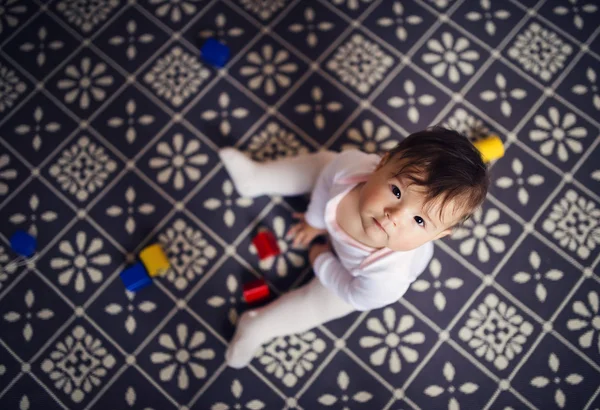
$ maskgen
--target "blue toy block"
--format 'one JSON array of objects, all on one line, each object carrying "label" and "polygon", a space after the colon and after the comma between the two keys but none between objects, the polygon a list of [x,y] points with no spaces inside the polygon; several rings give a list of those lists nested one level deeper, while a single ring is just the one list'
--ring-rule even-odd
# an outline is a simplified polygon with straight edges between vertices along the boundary
[{"label": "blue toy block", "polygon": [[201,55],[204,60],[208,63],[221,68],[225,66],[228,61],[230,56],[230,48],[216,40],[211,38],[207,40],[204,44],[201,49]]},{"label": "blue toy block", "polygon": [[36,251],[37,245],[37,239],[25,231],[19,230],[12,235],[10,239],[10,244],[13,251],[18,254],[25,257],[29,257],[33,255]]},{"label": "blue toy block", "polygon": [[146,271],[144,266],[140,261],[134,265],[128,268],[121,272],[120,276],[127,290],[135,292],[151,284],[152,280]]}]

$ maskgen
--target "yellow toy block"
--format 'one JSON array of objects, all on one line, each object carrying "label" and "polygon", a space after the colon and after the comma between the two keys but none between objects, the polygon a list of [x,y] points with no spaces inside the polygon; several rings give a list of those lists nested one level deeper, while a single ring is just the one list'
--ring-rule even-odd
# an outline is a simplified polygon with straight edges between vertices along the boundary
[{"label": "yellow toy block", "polygon": [[145,267],[150,277],[160,276],[166,273],[170,267],[170,264],[165,253],[162,248],[159,244],[154,244],[148,246],[141,251],[139,255],[140,259]]},{"label": "yellow toy block", "polygon": [[500,138],[496,135],[492,135],[488,137],[474,142],[473,145],[477,148],[481,155],[485,163],[496,160],[504,156],[504,147],[502,142]]}]

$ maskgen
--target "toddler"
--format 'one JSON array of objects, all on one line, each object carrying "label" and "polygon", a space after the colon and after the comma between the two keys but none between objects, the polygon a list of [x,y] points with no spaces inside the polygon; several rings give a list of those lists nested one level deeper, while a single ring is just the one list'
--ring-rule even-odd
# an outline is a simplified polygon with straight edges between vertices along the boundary
[{"label": "toddler", "polygon": [[300,333],[357,310],[362,311],[383,307],[397,301],[427,266],[433,254],[433,241],[449,234],[453,226],[466,220],[484,201],[489,183],[487,169],[475,147],[461,134],[438,126],[412,134],[382,156],[352,150],[339,153],[324,151],[262,163],[254,162],[238,150],[227,148],[220,150],[219,155],[239,194],[248,197],[267,195],[293,196],[311,192],[311,199],[305,214],[293,214],[300,222],[291,228],[289,234],[294,238],[293,246],[308,246],[316,236],[328,234],[328,243],[314,244],[309,248],[309,260],[316,276],[306,285],[283,295],[266,306],[245,312],[239,319],[235,334],[226,352],[227,365],[236,368],[247,366],[261,345],[275,337]]}]

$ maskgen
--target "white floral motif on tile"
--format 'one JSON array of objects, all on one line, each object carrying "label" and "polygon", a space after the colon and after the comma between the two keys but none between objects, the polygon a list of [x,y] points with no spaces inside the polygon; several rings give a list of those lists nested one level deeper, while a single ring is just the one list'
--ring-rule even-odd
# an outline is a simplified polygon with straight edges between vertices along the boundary
[{"label": "white floral motif on tile", "polygon": [[0,114],[12,107],[22,93],[23,94],[27,89],[27,85],[16,75],[14,71],[10,69],[6,66],[0,63]]},{"label": "white floral motif on tile", "polygon": [[252,198],[243,197],[239,197],[234,200],[232,198],[234,191],[233,183],[228,179],[222,183],[221,190],[225,198],[208,198],[203,202],[203,206],[210,211],[216,211],[222,207],[224,208],[223,221],[227,227],[231,228],[235,223],[236,218],[233,206],[234,205],[241,208],[249,208],[254,202]]},{"label": "white floral motif on tile", "polygon": [[447,75],[448,80],[452,83],[457,83],[461,80],[461,76],[468,77],[473,75],[475,71],[473,63],[480,59],[479,53],[475,50],[470,48],[470,42],[464,37],[455,38],[453,34],[449,32],[444,32],[441,36],[440,40],[434,38],[428,41],[427,45],[429,52],[421,56],[424,63],[432,65],[431,70],[434,77],[441,78]]},{"label": "white floral motif on tile", "polygon": [[36,53],[36,63],[39,67],[43,67],[45,65],[48,52],[52,53],[63,48],[65,44],[60,40],[56,40],[48,41],[48,31],[46,27],[42,25],[37,32],[37,43],[26,42],[19,47],[20,50],[27,53]]},{"label": "white floral motif on tile", "polygon": [[[463,383],[455,387],[455,383],[454,379],[456,374],[456,370],[454,366],[451,362],[447,361],[443,366],[442,371],[445,381],[441,386],[436,384],[428,386],[424,391],[425,394],[430,397],[435,398],[442,396],[447,397],[448,401],[447,408],[450,410],[460,410],[460,403],[457,398],[466,395],[474,394],[479,388],[478,384],[471,381]],[[469,397],[464,399],[468,401]]]},{"label": "white floral motif on tile", "polygon": [[502,301],[494,294],[489,293],[485,298],[483,302],[469,312],[469,316],[458,334],[459,338],[468,344],[477,357],[483,358],[488,362],[492,363],[497,370],[503,370],[507,368],[510,362],[523,352],[523,345],[527,342],[527,338],[532,335],[534,329],[532,325],[521,316],[514,307]]},{"label": "white floral motif on tile", "polygon": [[350,381],[350,378],[347,372],[342,370],[338,374],[336,380],[340,391],[342,395],[339,397],[331,393],[326,393],[322,395],[317,399],[320,404],[326,406],[333,406],[337,404],[336,408],[344,403],[344,409],[349,409],[347,403],[352,403],[352,401],[360,404],[369,402],[373,398],[373,394],[364,390],[358,391],[350,396],[348,389]]},{"label": "white floral motif on tile", "polygon": [[253,159],[258,161],[262,161],[287,157],[308,153],[308,149],[295,134],[287,130],[272,120],[260,131],[256,134],[252,136],[249,144],[247,150]]},{"label": "white floral motif on tile", "polygon": [[593,67],[587,67],[585,78],[588,84],[577,84],[572,87],[571,90],[574,94],[579,95],[585,95],[590,93],[593,106],[595,109],[600,111],[600,83],[598,80],[598,75]]},{"label": "white floral motif on tile", "polygon": [[9,185],[4,181],[10,181],[16,179],[18,173],[11,165],[11,157],[7,154],[0,154],[0,196],[6,195],[9,191]]},{"label": "white floral motif on tile", "polygon": [[[572,305],[572,312],[577,316],[568,320],[567,324],[567,328],[571,331],[579,333],[578,342],[583,349],[587,349],[591,348],[595,350],[600,354],[600,303],[597,291],[590,291],[587,295],[587,300],[576,300]],[[596,343],[593,342],[596,338]]]},{"label": "white floral motif on tile", "polygon": [[517,192],[517,197],[520,204],[524,206],[528,204],[530,197],[527,187],[529,185],[535,187],[542,185],[545,181],[545,178],[539,174],[531,174],[525,178],[524,166],[522,162],[519,158],[514,158],[511,164],[511,169],[514,173],[514,177],[504,176],[496,179],[495,184],[498,187],[502,189],[515,189]]},{"label": "white floral motif on tile", "polygon": [[507,118],[511,117],[513,111],[511,101],[509,100],[513,99],[519,101],[527,96],[527,92],[523,89],[517,88],[511,89],[508,86],[507,81],[503,74],[497,73],[495,77],[495,83],[497,90],[491,90],[493,89],[486,90],[480,93],[480,98],[485,102],[499,101],[502,114]]},{"label": "white floral motif on tile", "polygon": [[13,323],[22,322],[23,326],[22,331],[23,338],[25,342],[29,342],[32,340],[34,333],[33,323],[37,320],[48,320],[54,317],[54,313],[51,309],[45,308],[40,309],[34,308],[35,301],[36,301],[34,292],[30,288],[25,292],[24,299],[25,310],[13,310],[6,313],[3,318],[6,322]]},{"label": "white floral motif on tile", "polygon": [[41,136],[42,132],[54,134],[61,130],[61,125],[57,122],[47,118],[44,118],[44,112],[42,106],[36,106],[36,107],[33,113],[33,121],[28,121],[27,123],[19,125],[15,128],[15,133],[22,136],[26,136],[31,138],[32,147],[36,152],[40,150],[43,144],[43,141]]},{"label": "white floral motif on tile", "polygon": [[367,94],[378,84],[382,81],[385,75],[390,69],[394,63],[394,59],[384,51],[384,49],[377,44],[369,40],[360,34],[354,34],[347,42],[338,47],[334,55],[327,63],[327,68],[335,73],[342,82],[354,88],[361,94]]},{"label": "white floral motif on tile", "polygon": [[295,34],[304,33],[306,34],[305,41],[309,47],[313,48],[317,46],[319,42],[319,37],[317,32],[325,33],[331,30],[336,26],[332,23],[327,21],[321,21],[317,22],[317,15],[312,7],[307,7],[304,11],[303,15],[305,23],[297,23],[291,24],[288,28],[289,31]]},{"label": "white floral motif on tile", "polygon": [[393,17],[382,17],[377,20],[377,25],[384,27],[388,27],[395,26],[395,34],[398,39],[403,42],[407,41],[408,35],[407,26],[417,26],[423,22],[423,18],[420,16],[415,14],[407,15],[405,8],[400,1],[394,1],[392,8]]},{"label": "white floral motif on tile", "polygon": [[420,117],[419,105],[423,106],[425,111],[430,106],[435,103],[436,100],[434,96],[429,94],[424,94],[417,96],[416,86],[412,80],[408,79],[404,81],[403,87],[404,93],[404,98],[396,94],[387,100],[388,105],[393,108],[401,108],[408,105],[407,114],[408,118],[414,125],[419,121]]},{"label": "white floral motif on tile", "polygon": [[115,80],[107,71],[107,66],[104,62],[100,62],[93,64],[91,58],[87,57],[83,57],[79,63],[79,66],[72,64],[68,65],[64,71],[66,78],[59,80],[57,86],[60,90],[67,91],[64,97],[64,101],[68,104],[74,103],[78,100],[80,109],[88,110],[92,101],[101,102],[106,98],[107,94],[105,88],[111,86]]},{"label": "white floral motif on tile", "polygon": [[133,144],[136,140],[138,135],[137,128],[139,126],[147,127],[153,124],[155,120],[154,116],[150,114],[138,114],[138,104],[134,99],[130,99],[126,102],[125,109],[125,115],[123,117],[111,117],[106,124],[112,128],[117,128],[126,127],[125,134],[125,138],[129,144]]},{"label": "white floral motif on tile", "polygon": [[[242,384],[239,379],[234,379],[231,384],[230,389],[233,400],[226,403],[219,401],[215,403],[211,406],[211,410],[225,410],[242,409],[244,408],[252,410],[258,410],[267,409],[265,403],[258,399],[252,399],[243,404],[240,401],[244,392],[244,388]],[[254,386],[250,385],[251,390]]]},{"label": "white floral motif on tile", "polygon": [[521,271],[512,276],[513,281],[520,284],[524,284],[533,281],[536,283],[535,288],[535,294],[538,300],[542,303],[546,301],[547,294],[547,290],[544,284],[544,281],[550,281],[555,282],[561,280],[564,276],[563,272],[557,269],[551,269],[542,274],[539,270],[541,263],[541,258],[537,251],[531,251],[529,258],[529,263],[533,273]]},{"label": "white floral motif on tile", "polygon": [[530,380],[530,385],[539,389],[549,390],[554,393],[553,396],[556,404],[560,409],[564,408],[567,403],[567,396],[561,387],[566,384],[571,386],[580,384],[584,379],[584,377],[577,373],[563,374],[565,372],[560,372],[560,361],[558,356],[553,351],[548,357],[548,366],[551,371],[550,377],[541,376],[537,376]]},{"label": "white floral motif on tile", "polygon": [[273,16],[275,12],[281,9],[285,6],[285,0],[239,0],[244,7],[251,12],[256,15],[263,20],[267,20]]},{"label": "white floral motif on tile", "polygon": [[137,56],[137,43],[144,44],[151,44],[154,40],[154,36],[150,33],[146,33],[138,34],[138,28],[135,20],[130,20],[125,24],[126,32],[125,36],[118,35],[112,37],[108,40],[110,45],[118,47],[125,46],[125,53],[128,60],[131,61],[135,60]]},{"label": "white floral motif on tile", "polygon": [[40,200],[37,194],[32,194],[28,202],[29,210],[24,212],[25,213],[19,212],[13,214],[9,217],[9,221],[14,224],[19,225],[25,223],[29,225],[27,228],[28,233],[37,238],[38,230],[38,225],[40,222],[47,223],[55,221],[57,218],[57,212],[49,210],[43,211],[39,210],[40,204]]},{"label": "white floral motif on tile", "polygon": [[134,292],[125,291],[126,297],[128,301],[127,305],[123,304],[111,303],[104,308],[105,312],[111,315],[116,316],[125,313],[126,317],[124,323],[125,330],[131,335],[134,334],[137,328],[136,311],[146,314],[150,314],[156,310],[157,306],[154,302],[147,300],[141,301],[139,302],[135,301],[136,295]]},{"label": "white floral motif on tile", "polygon": [[454,130],[466,136],[471,139],[475,139],[480,136],[489,135],[490,131],[483,121],[470,114],[464,108],[458,108],[453,113],[442,125],[447,128]]},{"label": "white floral motif on tile", "polygon": [[516,61],[522,66],[524,70],[532,73],[544,81],[547,82],[551,80],[555,74],[565,67],[566,60],[573,52],[572,47],[559,37],[556,33],[544,28],[537,23],[533,21],[525,31],[519,34],[513,44],[508,50],[509,57]]},{"label": "white floral motif on tile", "polygon": [[86,282],[88,279],[91,283],[98,284],[103,280],[104,276],[102,269],[111,263],[112,259],[110,253],[102,253],[104,250],[104,241],[99,237],[94,237],[90,238],[88,233],[84,231],[78,231],[76,235],[73,243],[68,240],[61,240],[58,247],[58,256],[51,259],[50,264],[51,268],[58,271],[58,280],[60,285],[65,286],[69,286],[73,280],[73,285],[76,292],[80,293],[86,291]]},{"label": "white floral motif on tile", "polygon": [[230,107],[232,100],[230,96],[227,92],[221,92],[217,100],[218,107],[216,110],[212,109],[206,110],[201,114],[201,118],[207,121],[217,120],[219,123],[219,130],[223,136],[228,137],[231,131],[231,124],[229,119],[232,118],[238,120],[246,118],[249,114],[249,111],[243,107]]},{"label": "white floral motif on tile", "polygon": [[489,262],[491,253],[503,253],[506,249],[506,244],[503,238],[510,234],[511,228],[509,224],[500,222],[500,213],[498,209],[492,208],[484,211],[480,208],[473,214],[472,218],[468,220],[458,228],[454,229],[451,235],[452,240],[460,241],[459,250],[462,255],[469,256],[475,252],[479,261],[485,263]]},{"label": "white floral motif on tile", "polygon": [[189,225],[182,219],[176,219],[171,226],[159,235],[159,240],[167,253],[171,262],[171,267],[165,276],[166,280],[172,283],[179,290],[187,289],[191,282],[203,274],[210,261],[216,257],[217,253],[217,249],[207,241],[201,231]]},{"label": "white floral motif on tile", "polygon": [[563,1],[564,5],[557,6],[552,9],[553,13],[560,16],[565,16],[573,14],[572,23],[578,30],[582,30],[584,27],[584,19],[585,13],[589,15],[595,13],[598,9],[598,5],[591,2],[583,2],[579,3],[579,0],[569,0],[564,2]]},{"label": "white floral motif on tile", "polygon": [[207,305],[217,309],[222,307],[228,304],[227,313],[227,318],[232,325],[234,325],[238,322],[239,313],[238,309],[243,300],[240,296],[241,292],[237,291],[241,288],[241,284],[236,275],[229,273],[226,278],[225,281],[227,293],[224,295],[216,295],[209,297],[206,301]]},{"label": "white floral motif on tile", "polygon": [[544,231],[548,233],[564,248],[570,252],[574,252],[579,257],[583,259],[588,259],[593,251],[600,243],[600,210],[592,199],[587,199],[571,189],[568,189],[564,196],[552,205],[550,213],[543,222],[542,227]]},{"label": "white floral motif on tile", "polygon": [[428,271],[431,275],[432,279],[428,281],[425,274],[420,275],[416,281],[411,285],[411,289],[418,292],[426,292],[430,290],[434,291],[433,300],[433,304],[439,312],[444,311],[447,301],[444,292],[458,290],[463,286],[464,282],[461,278],[455,277],[449,277],[442,281],[441,279],[442,273],[442,265],[437,258],[433,258],[429,265]]},{"label": "white floral motif on tile", "polygon": [[568,112],[561,116],[559,109],[553,106],[548,109],[547,116],[543,114],[539,114],[534,117],[534,121],[536,128],[529,133],[529,139],[536,143],[540,143],[539,148],[540,153],[545,157],[549,157],[555,154],[562,163],[568,161],[573,153],[577,155],[583,153],[583,145],[581,140],[587,137],[588,133],[586,128],[577,125],[577,117],[573,112]]},{"label": "white floral motif on tile", "polygon": [[203,39],[216,38],[222,43],[226,45],[228,44],[228,37],[235,38],[243,36],[245,33],[244,29],[240,27],[231,27],[228,23],[226,15],[223,13],[219,13],[215,18],[214,22],[211,26],[205,27],[199,32],[199,37]]},{"label": "white floral motif on tile", "polygon": [[124,195],[127,206],[121,207],[117,205],[112,205],[106,210],[106,214],[111,217],[120,217],[125,214],[127,215],[124,227],[127,233],[131,235],[135,232],[136,228],[135,215],[138,213],[145,216],[150,215],[156,210],[153,204],[147,202],[137,205],[136,198],[137,194],[133,186],[128,186]]},{"label": "white floral motif on tile", "polygon": [[414,317],[410,315],[404,315],[397,320],[397,315],[392,307],[387,307],[381,312],[383,321],[378,317],[371,317],[366,322],[367,329],[375,335],[362,336],[359,341],[360,347],[372,350],[369,359],[370,363],[375,366],[382,366],[387,364],[389,371],[395,374],[400,373],[403,366],[402,362],[409,363],[415,363],[419,358],[419,353],[416,346],[425,343],[425,335],[421,332],[413,329],[415,322]]},{"label": "white floral motif on tile", "polygon": [[95,390],[99,390],[107,375],[108,371],[114,367],[116,363],[115,357],[109,353],[101,340],[88,333],[83,326],[78,325],[68,334],[63,339],[58,341],[49,355],[41,364],[41,368],[50,378],[54,383],[54,387],[69,396],[74,403],[80,403]]},{"label": "white floral motif on tile", "polygon": [[26,2],[19,0],[4,0],[0,2],[1,11],[0,14],[0,34],[6,33],[7,30],[18,26],[19,18],[22,14],[26,13],[27,9]]},{"label": "white floral motif on tile", "polygon": [[363,3],[368,4],[373,2],[373,0],[332,0],[333,4],[340,6],[345,6],[349,8],[347,9],[353,10],[357,10],[359,7],[361,3]]},{"label": "white floral motif on tile", "polygon": [[174,1],[170,0],[149,0],[149,4],[158,6],[155,10],[155,15],[161,18],[168,17],[172,23],[179,23],[185,15],[193,16],[197,13],[198,9],[196,5],[201,3],[205,0],[178,0]]},{"label": "white floral motif on tile", "polygon": [[144,77],[144,82],[150,85],[157,95],[164,98],[176,107],[180,107],[187,100],[198,93],[201,85],[210,77],[210,71],[199,61],[197,57],[185,51],[181,47],[176,46],[167,54],[158,60]]},{"label": "white floral motif on tile", "polygon": [[[280,250],[280,254],[274,257],[265,259],[259,261],[259,267],[264,271],[270,271],[274,265],[278,277],[287,277],[289,272],[290,265],[295,269],[301,268],[306,265],[305,257],[300,249],[296,249],[291,247],[286,234],[289,230],[284,218],[280,216],[273,217],[272,230]],[[249,244],[249,252],[255,256],[258,252],[253,243]]]},{"label": "white floral motif on tile", "polygon": [[69,22],[80,28],[84,33],[89,33],[104,21],[105,21],[112,10],[119,5],[119,0],[98,0],[92,1],[70,0],[61,0],[57,5],[57,10],[65,16]]},{"label": "white floral motif on tile", "polygon": [[[497,27],[495,19],[502,21],[507,20],[510,16],[510,12],[506,10],[502,9],[492,11],[492,0],[479,0],[479,5],[482,11],[471,11],[464,16],[470,21],[477,22],[484,22],[484,28],[487,34],[491,36],[495,36]],[[501,22],[499,24],[507,24]]]},{"label": "white floral motif on tile", "polygon": [[188,329],[187,324],[181,323],[176,326],[175,339],[170,333],[161,333],[158,339],[159,344],[164,350],[159,352],[155,352],[150,355],[151,362],[161,366],[159,377],[161,381],[166,382],[170,381],[175,377],[177,381],[177,387],[182,390],[187,390],[190,386],[190,376],[199,379],[203,379],[207,377],[208,373],[203,361],[214,359],[216,355],[214,350],[205,346],[206,342],[206,336],[204,332],[196,330]]},{"label": "white floral motif on tile", "polygon": [[248,78],[247,86],[252,90],[259,90],[262,88],[265,94],[269,96],[275,95],[279,88],[283,90],[290,87],[292,83],[291,75],[298,71],[298,66],[295,62],[291,61],[290,54],[286,49],[277,49],[271,44],[264,44],[260,51],[251,51],[246,57],[246,63],[241,67],[240,72],[241,75]]},{"label": "white floral motif on tile", "polygon": [[74,196],[78,201],[82,202],[88,200],[90,195],[101,189],[105,184],[110,174],[117,170],[117,163],[108,155],[103,147],[92,141],[86,136],[82,136],[73,144],[68,148],[64,150],[58,159],[49,169],[50,175],[55,178],[63,190]]},{"label": "white floral motif on tile", "polygon": [[316,129],[323,130],[326,125],[326,114],[338,112],[344,107],[339,101],[324,101],[325,96],[323,90],[318,86],[314,86],[311,90],[310,96],[312,101],[311,103],[305,103],[299,104],[294,107],[295,112],[304,115],[311,115],[313,123]]},{"label": "white floral motif on tile", "polygon": [[347,131],[346,136],[351,143],[346,143],[342,145],[342,150],[356,149],[368,153],[378,153],[389,150],[397,145],[399,141],[390,138],[392,134],[391,129],[388,125],[381,125],[376,127],[371,119],[365,119],[362,123],[361,129],[353,127]]},{"label": "white floral motif on tile", "polygon": [[327,345],[325,341],[317,336],[315,332],[309,331],[302,334],[276,338],[266,345],[260,348],[255,355],[266,372],[273,375],[283,383],[286,387],[294,387],[300,380],[314,370],[319,361],[320,354],[324,352]]}]

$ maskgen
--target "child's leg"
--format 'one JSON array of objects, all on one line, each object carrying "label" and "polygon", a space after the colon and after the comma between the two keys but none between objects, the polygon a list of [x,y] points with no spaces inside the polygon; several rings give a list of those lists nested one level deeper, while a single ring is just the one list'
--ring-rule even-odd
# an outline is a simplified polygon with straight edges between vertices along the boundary
[{"label": "child's leg", "polygon": [[219,151],[219,155],[235,186],[238,193],[245,197],[256,197],[262,195],[273,195],[292,196],[310,193],[321,171],[338,153],[331,151],[324,151],[264,162],[255,162],[238,150],[233,148],[224,148]]},{"label": "child's leg", "polygon": [[316,277],[306,285],[285,294],[264,307],[245,312],[238,322],[236,332],[226,352],[226,360],[228,365],[235,368],[245,367],[252,359],[255,353],[261,345],[276,337],[301,333],[324,323],[344,316],[354,311],[353,307],[324,287]]}]

